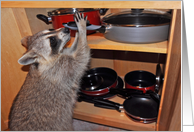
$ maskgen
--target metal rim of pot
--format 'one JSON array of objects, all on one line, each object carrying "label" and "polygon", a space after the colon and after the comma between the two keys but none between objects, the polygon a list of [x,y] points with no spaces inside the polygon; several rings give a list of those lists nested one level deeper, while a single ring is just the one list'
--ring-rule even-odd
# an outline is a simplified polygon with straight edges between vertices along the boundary
[{"label": "metal rim of pot", "polygon": [[[169,25],[171,17],[171,15],[170,14],[166,12],[162,12],[162,13],[158,10],[150,10],[152,11],[141,9],[131,9],[131,11],[126,11],[115,13],[111,13],[102,18],[102,24],[107,27],[115,26],[126,27],[151,27],[156,26]],[[124,21],[120,20],[123,18],[126,20]],[[155,19],[155,21],[151,20],[151,19]],[[147,16],[149,19],[146,19]],[[127,21],[126,19],[127,17]]]},{"label": "metal rim of pot", "polygon": [[48,12],[48,16],[52,16],[61,15],[73,14],[77,12],[83,13],[88,12],[99,10],[99,13],[102,15],[104,15],[108,9],[104,8],[100,9],[102,8],[61,8]]}]

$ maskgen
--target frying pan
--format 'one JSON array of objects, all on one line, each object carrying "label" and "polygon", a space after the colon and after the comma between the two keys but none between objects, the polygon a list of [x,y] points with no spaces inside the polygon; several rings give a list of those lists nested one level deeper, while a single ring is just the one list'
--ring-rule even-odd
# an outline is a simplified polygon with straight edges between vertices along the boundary
[{"label": "frying pan", "polygon": [[128,116],[134,118],[132,119],[143,121],[143,123],[148,123],[156,120],[158,115],[158,111],[159,107],[160,99],[159,95],[158,95],[152,91],[151,90],[149,94],[149,92],[145,94],[135,94],[128,97],[127,98],[123,103],[123,104],[116,103],[112,101],[101,99],[94,99],[95,103],[95,106],[98,107],[110,109],[114,109],[120,112],[122,112],[124,111]]},{"label": "frying pan", "polygon": [[[100,96],[93,96],[87,95],[82,92],[79,92],[78,95],[78,100],[79,102],[84,101],[90,103],[96,103],[92,100],[95,98],[100,99],[109,99],[116,96],[118,94],[116,90],[115,92],[115,89],[120,89],[118,90],[123,89],[124,83],[122,79],[118,76],[118,83],[116,87],[115,87],[113,92],[108,92],[110,93]],[[112,90],[111,88],[110,90]]]},{"label": "frying pan", "polygon": [[117,74],[113,69],[104,67],[97,67],[99,68],[94,68],[87,71],[85,75],[83,76],[81,84],[81,92],[82,92],[87,95],[94,96],[101,96],[106,94],[109,93],[109,89],[111,88],[115,88],[116,87],[118,82],[118,78]]}]

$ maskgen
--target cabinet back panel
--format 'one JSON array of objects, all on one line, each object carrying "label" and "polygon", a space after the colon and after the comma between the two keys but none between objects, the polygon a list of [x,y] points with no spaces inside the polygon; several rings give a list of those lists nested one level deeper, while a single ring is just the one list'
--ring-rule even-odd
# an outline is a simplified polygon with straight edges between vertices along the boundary
[{"label": "cabinet back panel", "polygon": [[[108,67],[113,69],[117,72],[119,76],[125,76],[125,74],[131,71],[138,70],[145,70],[150,72],[154,74],[156,74],[156,66],[159,61],[161,64],[162,72],[163,70],[163,64],[165,63],[166,59],[166,55],[164,54],[147,53],[141,52],[137,52],[121,51],[103,50],[92,50],[92,55],[91,64],[90,68],[99,67]],[[158,57],[159,55],[159,59]]]}]

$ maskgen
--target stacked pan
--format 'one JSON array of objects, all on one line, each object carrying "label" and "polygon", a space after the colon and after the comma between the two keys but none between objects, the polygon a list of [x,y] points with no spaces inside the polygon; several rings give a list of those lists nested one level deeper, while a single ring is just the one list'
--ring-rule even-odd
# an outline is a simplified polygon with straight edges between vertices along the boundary
[{"label": "stacked pan", "polygon": [[[93,68],[86,72],[82,79],[81,87],[78,101],[84,101],[94,103],[94,106],[99,107],[110,109],[114,109],[120,112],[125,112],[127,116],[129,116],[132,120],[144,123],[151,123],[156,121],[157,117],[160,100],[160,96],[156,92],[161,82],[161,76],[162,78],[160,66],[158,63],[156,75],[146,71],[133,71],[126,74],[124,78],[124,83],[114,70],[109,68],[103,67]],[[121,104],[110,101],[100,97],[107,97],[107,95],[118,95],[126,100]],[[125,89],[122,87],[125,82]]]}]

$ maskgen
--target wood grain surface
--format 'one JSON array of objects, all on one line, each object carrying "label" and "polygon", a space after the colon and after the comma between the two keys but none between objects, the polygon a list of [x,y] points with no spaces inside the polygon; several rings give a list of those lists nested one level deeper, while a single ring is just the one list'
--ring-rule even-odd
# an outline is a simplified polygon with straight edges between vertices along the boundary
[{"label": "wood grain surface", "polygon": [[122,8],[127,8],[131,7],[132,8],[145,8],[164,9],[180,9],[181,7],[181,1],[56,1],[37,1],[39,2],[33,1],[2,1],[1,3],[1,7],[9,7],[13,8],[16,7],[35,8],[62,8],[63,6],[63,5],[67,8]]}]

